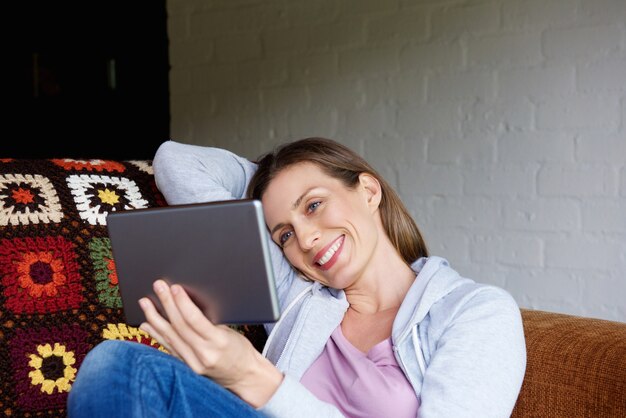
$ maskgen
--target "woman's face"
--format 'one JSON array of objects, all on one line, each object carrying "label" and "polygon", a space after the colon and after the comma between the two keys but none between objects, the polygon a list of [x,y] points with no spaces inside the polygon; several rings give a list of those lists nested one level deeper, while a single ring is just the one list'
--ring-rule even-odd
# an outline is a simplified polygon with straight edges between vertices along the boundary
[{"label": "woman's face", "polygon": [[380,185],[375,178],[367,174],[361,174],[355,189],[348,188],[339,180],[325,174],[317,165],[310,163],[299,163],[284,169],[271,181],[262,197],[265,218],[273,241],[282,247],[285,255],[291,264],[311,279],[333,288],[344,289],[352,285],[360,277],[372,258],[382,229],[378,211],[378,205],[380,201]]}]

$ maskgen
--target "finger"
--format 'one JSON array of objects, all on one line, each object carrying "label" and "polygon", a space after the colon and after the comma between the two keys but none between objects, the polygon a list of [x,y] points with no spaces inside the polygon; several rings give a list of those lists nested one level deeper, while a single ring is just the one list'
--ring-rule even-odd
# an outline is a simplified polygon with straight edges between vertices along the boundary
[{"label": "finger", "polygon": [[171,291],[175,301],[185,322],[187,327],[188,327],[205,340],[214,339],[217,329],[216,325],[212,323],[200,309],[191,299],[182,286],[176,284],[171,287]]},{"label": "finger", "polygon": [[139,300],[140,306],[144,313],[147,322],[142,323],[142,327],[149,327],[150,331],[146,330],[150,335],[156,339],[169,350],[171,347],[171,342],[163,331],[167,325],[167,320],[163,318],[149,298],[143,298]]},{"label": "finger", "polygon": [[184,342],[166,319],[161,316],[150,299],[143,297],[140,301],[140,305],[145,315],[147,321],[145,324],[150,328],[151,334],[155,336],[158,341],[169,351],[177,353],[177,357],[182,359],[192,367],[196,366],[199,363],[192,349]]},{"label": "finger", "polygon": [[196,354],[197,346],[201,344],[203,339],[189,329],[182,318],[179,310],[172,298],[169,286],[162,280],[157,280],[154,284],[154,290],[168,318],[166,321],[156,310],[151,302],[145,311],[148,322],[151,326],[163,339],[168,346],[178,353],[179,357],[189,365],[195,371],[201,370],[201,362]]},{"label": "finger", "polygon": [[[179,336],[183,338],[188,344],[193,345],[201,342],[201,338],[196,334],[194,330],[190,328],[179,308],[177,301],[173,297],[171,288],[162,280],[157,280],[154,284],[154,290],[158,297],[164,309],[170,324],[175,329]],[[178,285],[176,289],[181,288]]]},{"label": "finger", "polygon": [[139,329],[145,332],[152,338],[155,340],[168,351],[168,353],[180,359],[179,354],[167,344],[164,341],[163,337],[148,324],[149,323],[143,322],[139,327]]}]

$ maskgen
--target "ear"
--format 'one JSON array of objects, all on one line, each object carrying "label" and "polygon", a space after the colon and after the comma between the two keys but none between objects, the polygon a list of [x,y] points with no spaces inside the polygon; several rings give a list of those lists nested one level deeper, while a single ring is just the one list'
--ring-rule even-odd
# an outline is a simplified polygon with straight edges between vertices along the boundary
[{"label": "ear", "polygon": [[373,212],[378,209],[382,198],[382,188],[377,178],[371,174],[367,173],[361,173],[359,176],[359,184],[361,189],[366,197],[368,206],[372,209],[372,213]]}]

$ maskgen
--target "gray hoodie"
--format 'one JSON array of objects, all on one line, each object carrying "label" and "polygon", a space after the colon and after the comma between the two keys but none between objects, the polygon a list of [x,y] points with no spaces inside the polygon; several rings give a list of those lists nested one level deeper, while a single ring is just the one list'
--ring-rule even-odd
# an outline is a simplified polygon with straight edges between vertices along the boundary
[{"label": "gray hoodie", "polygon": [[[411,267],[417,275],[394,320],[391,337],[395,356],[420,401],[418,417],[510,417],[520,389],[526,367],[526,350],[520,311],[514,299],[504,290],[490,285],[479,284],[458,274],[444,258],[432,257],[418,259]],[[337,407],[319,400],[298,381],[321,353],[332,332],[341,322],[348,307],[345,292],[304,280],[291,268],[277,245],[271,245],[272,259],[282,317],[277,323],[265,325],[269,335],[263,354],[286,376],[271,400],[259,410],[272,417],[342,417]],[[162,144],[156,154],[153,163],[157,185],[169,204],[177,204],[243,198],[249,181],[256,168],[255,164],[224,149],[197,146],[168,141]]]}]

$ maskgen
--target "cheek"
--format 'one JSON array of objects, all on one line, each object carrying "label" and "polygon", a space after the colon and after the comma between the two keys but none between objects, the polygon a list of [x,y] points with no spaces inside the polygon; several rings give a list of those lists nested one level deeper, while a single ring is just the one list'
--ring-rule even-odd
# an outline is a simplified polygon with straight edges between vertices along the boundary
[{"label": "cheek", "polygon": [[283,252],[284,255],[291,265],[299,269],[303,266],[303,263],[300,256],[299,255],[300,253],[292,248],[292,246],[288,246],[290,247],[284,249]]}]

